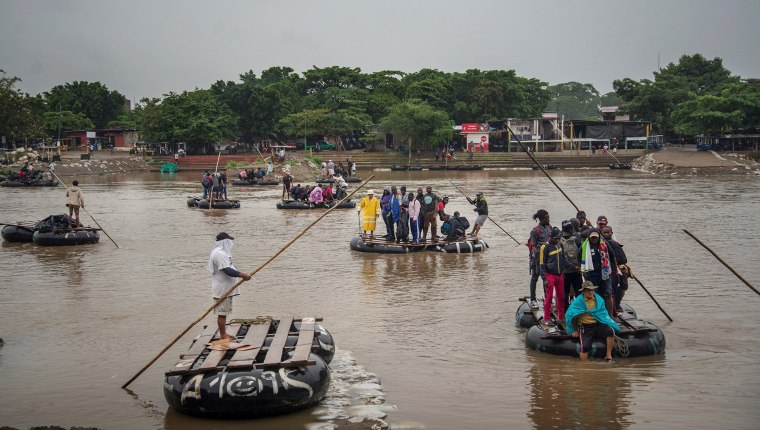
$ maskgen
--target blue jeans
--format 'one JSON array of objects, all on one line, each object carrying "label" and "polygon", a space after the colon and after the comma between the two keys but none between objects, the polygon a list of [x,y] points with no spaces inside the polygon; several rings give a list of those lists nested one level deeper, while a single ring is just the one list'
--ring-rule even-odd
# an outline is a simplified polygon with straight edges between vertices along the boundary
[{"label": "blue jeans", "polygon": [[412,241],[417,242],[419,238],[419,234],[418,223],[416,219],[410,219],[410,228],[412,236]]}]

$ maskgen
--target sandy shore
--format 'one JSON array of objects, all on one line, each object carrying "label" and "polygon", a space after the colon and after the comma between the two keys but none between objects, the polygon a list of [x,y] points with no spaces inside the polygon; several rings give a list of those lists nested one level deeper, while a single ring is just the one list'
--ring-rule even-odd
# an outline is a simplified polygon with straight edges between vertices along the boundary
[{"label": "sandy shore", "polygon": [[636,160],[632,165],[635,169],[657,174],[699,176],[740,175],[749,175],[760,176],[760,164],[755,162],[736,153],[719,154],[713,151],[661,151],[648,154]]}]

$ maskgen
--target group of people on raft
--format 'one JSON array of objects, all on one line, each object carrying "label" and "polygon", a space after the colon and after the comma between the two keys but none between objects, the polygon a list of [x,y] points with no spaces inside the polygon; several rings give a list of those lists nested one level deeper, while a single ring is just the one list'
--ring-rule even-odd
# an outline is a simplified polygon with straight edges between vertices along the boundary
[{"label": "group of people on raft", "polygon": [[345,182],[341,177],[341,181],[337,183],[335,191],[331,184],[318,184],[313,186],[307,185],[303,187],[299,183],[288,189],[284,184],[284,189],[287,189],[288,198],[295,201],[301,201],[308,202],[317,207],[322,207],[331,202],[343,199],[347,195]]},{"label": "group of people on raft", "polygon": [[[360,201],[358,209],[363,237],[372,240],[377,226],[377,218],[381,216],[386,228],[386,234],[381,237],[387,240],[415,244],[426,241],[429,230],[433,242],[439,241],[438,222],[441,221],[441,235],[445,241],[455,241],[464,240],[467,236],[476,237],[488,216],[488,208],[486,200],[482,192],[477,192],[475,200],[467,198],[469,203],[475,205],[474,210],[478,215],[472,230],[469,234],[465,232],[470,226],[470,222],[457,211],[450,215],[444,211],[449,201],[449,196],[440,197],[434,193],[431,186],[427,186],[424,193],[422,187],[418,188],[416,194],[411,191],[407,193],[406,187],[389,186],[385,188],[379,199],[374,196],[374,191],[369,190],[364,198]],[[411,232],[411,243],[409,238]]]},{"label": "group of people on raft", "polygon": [[[31,183],[46,180],[51,180],[52,173],[50,173],[35,169],[29,161],[25,161],[19,170],[10,174],[7,179],[11,181],[17,181],[27,183]],[[55,168],[51,167],[50,172]],[[54,166],[54,163],[50,165]]]},{"label": "group of people on raft", "polygon": [[265,170],[261,167],[255,168],[257,169],[251,168],[245,169],[239,172],[238,176],[242,180],[252,181],[261,180],[267,175],[271,176],[273,173],[273,166],[271,162],[267,162],[267,169]]},{"label": "group of people on raft", "polygon": [[202,176],[201,182],[203,189],[203,199],[210,199],[216,201],[227,200],[227,190],[228,180],[225,167],[219,171],[211,174],[207,169]]},{"label": "group of people on raft", "polygon": [[611,361],[614,333],[621,330],[615,319],[622,315],[621,302],[628,287],[628,280],[632,275],[623,246],[617,239],[605,215],[599,216],[595,227],[588,221],[584,211],[578,211],[575,217],[563,221],[560,228],[551,226],[549,213],[542,208],[532,216],[538,223],[530,232],[528,243],[531,278],[529,303],[532,308],[537,309],[536,290],[538,278],[542,280],[544,291],[544,321],[547,326],[557,325],[551,314],[552,299],[556,302],[557,318],[565,324],[567,334],[581,338],[580,359],[587,360],[593,338],[605,338],[607,347],[606,360]]}]

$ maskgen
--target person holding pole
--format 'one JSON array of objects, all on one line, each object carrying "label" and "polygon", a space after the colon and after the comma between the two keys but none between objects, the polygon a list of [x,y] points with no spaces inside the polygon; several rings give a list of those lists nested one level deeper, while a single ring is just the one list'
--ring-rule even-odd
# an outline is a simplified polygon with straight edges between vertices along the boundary
[{"label": "person holding pole", "polygon": [[[225,232],[221,232],[216,237],[215,245],[210,254],[207,266],[207,270],[211,275],[211,288],[212,298],[215,302],[228,290],[237,283],[235,278],[240,277],[247,281],[251,279],[251,276],[245,273],[237,271],[232,264],[232,257],[231,253],[234,238]],[[220,339],[234,339],[234,337],[226,333],[226,322],[227,316],[232,312],[232,300],[233,296],[240,295],[238,287],[234,292],[227,296],[213,311],[217,318]]]},{"label": "person holding pole", "polygon": [[68,226],[70,230],[72,227],[72,215],[74,215],[76,221],[75,226],[78,228],[80,224],[79,219],[79,211],[80,207],[84,209],[84,200],[83,195],[81,190],[78,186],[78,181],[74,180],[71,187],[67,190],[67,201],[66,205],[69,209],[69,217]]}]

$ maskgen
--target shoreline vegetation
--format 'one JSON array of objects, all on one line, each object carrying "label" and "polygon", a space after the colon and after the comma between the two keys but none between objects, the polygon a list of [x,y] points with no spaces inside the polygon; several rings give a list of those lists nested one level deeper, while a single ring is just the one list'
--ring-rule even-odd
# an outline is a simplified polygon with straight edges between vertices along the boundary
[{"label": "shoreline vegetation", "polygon": [[[665,176],[710,176],[743,175],[760,176],[760,164],[741,153],[727,153],[719,154],[713,151],[698,152],[694,151],[660,151],[642,155],[631,162],[634,170]],[[91,160],[80,160],[73,155],[64,154],[61,162],[56,162],[55,174],[61,177],[65,177],[157,171],[166,160],[153,159],[146,157],[131,155],[123,152],[109,153],[104,151],[94,153]],[[319,179],[321,167],[315,160],[319,157],[306,155],[302,153],[292,153],[293,160],[285,164],[274,165],[274,177],[279,180],[286,171],[296,178],[310,178]],[[230,177],[237,178],[237,171],[250,167],[265,167],[267,163],[243,160],[248,157],[241,155],[240,160],[228,161],[227,168],[232,171]],[[564,154],[569,163],[566,168],[595,168],[588,166],[588,156]],[[322,155],[326,162],[329,157],[336,158],[352,157],[352,152],[335,152]],[[18,170],[23,163],[22,159],[21,161],[2,168],[6,173]],[[181,172],[184,164],[189,164],[194,157],[190,156],[181,159],[179,165]],[[49,163],[35,162],[35,167],[47,171]],[[197,167],[185,167],[189,171],[200,171],[205,170]],[[359,174],[367,170],[360,167]],[[614,161],[610,156],[610,163]]]}]

